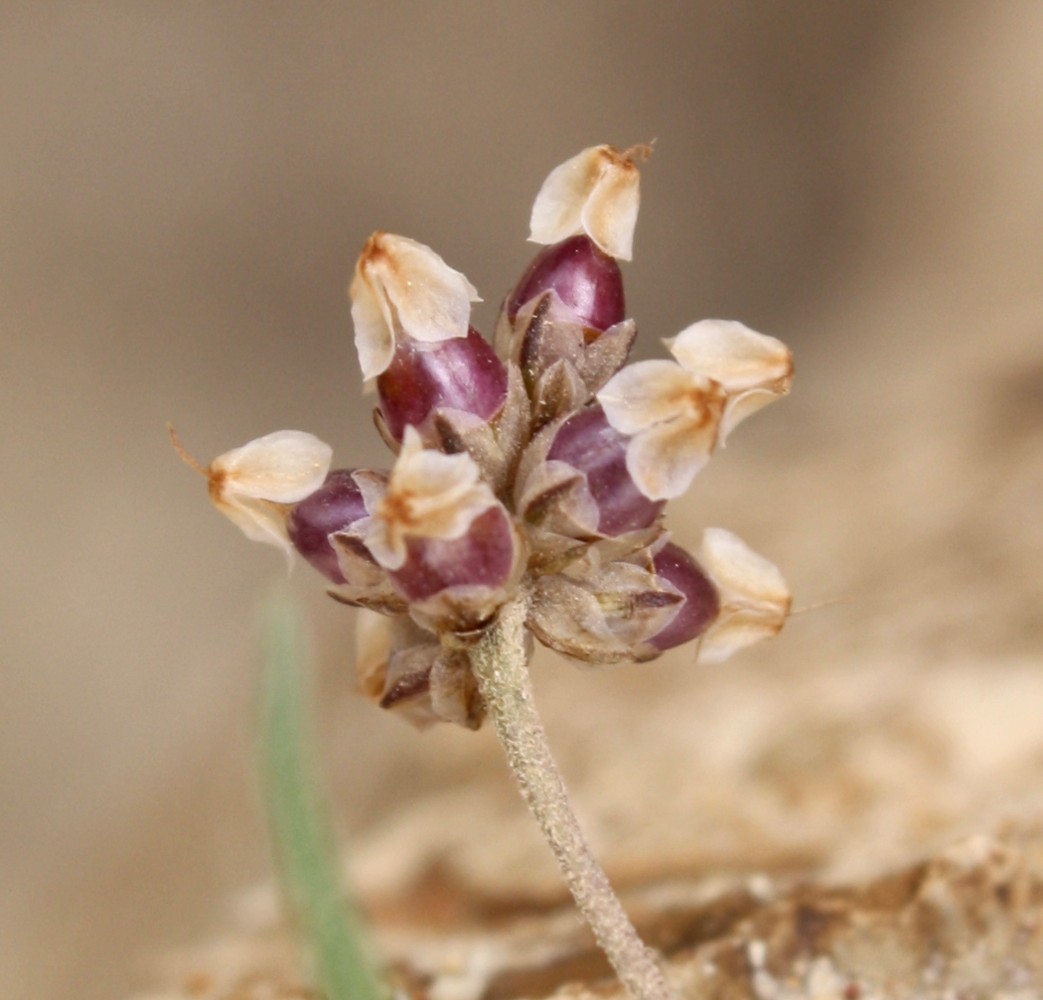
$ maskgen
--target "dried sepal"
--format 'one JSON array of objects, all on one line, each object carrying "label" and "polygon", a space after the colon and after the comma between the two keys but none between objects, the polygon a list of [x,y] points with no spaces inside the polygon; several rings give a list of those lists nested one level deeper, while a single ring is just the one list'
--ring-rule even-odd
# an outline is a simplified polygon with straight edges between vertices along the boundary
[{"label": "dried sepal", "polygon": [[396,439],[384,416],[379,407],[373,410],[372,417],[374,425],[381,439],[393,454],[397,455],[401,447],[401,441]]},{"label": "dried sepal", "polygon": [[576,366],[592,398],[625,365],[637,335],[636,323],[631,318],[616,324],[604,331],[598,338],[588,345]]},{"label": "dried sepal", "polygon": [[555,168],[545,180],[534,202],[530,222],[530,241],[551,245],[579,233],[586,233],[605,253],[622,260],[631,260],[633,237],[640,203],[639,174],[635,161],[637,156],[647,157],[650,147],[643,146],[622,152],[608,145],[589,147]]},{"label": "dried sepal", "polygon": [[557,461],[546,461],[539,464],[526,479],[519,499],[518,510],[526,525],[541,531],[589,541],[598,537],[597,527],[600,516],[597,505],[588,488],[583,474],[568,463]]},{"label": "dried sepal", "polygon": [[414,428],[407,426],[400,453],[392,469],[386,492],[374,506],[372,517],[359,522],[353,530],[380,564],[391,571],[401,568],[407,556],[406,542],[408,538],[454,539],[464,534],[476,516],[498,503],[489,485],[481,480],[478,467],[468,454],[447,455],[424,447],[420,437]]},{"label": "dried sepal", "polygon": [[424,600],[408,602],[408,614],[421,626],[440,633],[453,632],[467,633],[482,628],[493,619],[497,611],[516,591],[517,577],[509,577],[504,586],[492,587],[477,585],[457,585],[441,590]]},{"label": "dried sepal", "polygon": [[432,415],[431,426],[435,445],[446,454],[467,453],[478,467],[482,479],[492,485],[495,491],[504,480],[506,460],[498,442],[493,425],[472,413],[453,409],[439,409]]},{"label": "dried sepal", "polygon": [[590,541],[596,539],[599,514],[596,503],[587,488],[582,472],[566,462],[549,461],[547,457],[558,432],[567,418],[563,418],[544,428],[536,435],[522,454],[516,473],[514,487],[514,508],[534,539],[536,552],[540,550],[542,533]]},{"label": "dried sepal", "polygon": [[293,549],[287,533],[286,522],[292,504],[299,502],[321,487],[328,472],[332,456],[332,449],[313,435],[301,431],[283,430],[259,438],[215,458],[205,470],[209,483],[209,495],[214,504],[252,540],[272,544],[280,548],[290,557]]},{"label": "dried sepal", "polygon": [[740,649],[776,635],[782,628],[788,615],[792,598],[788,587],[778,568],[767,559],[754,552],[733,533],[719,528],[710,528],[704,532],[698,556],[699,562],[712,581],[719,595],[720,608],[717,618],[699,641],[699,662],[720,662]]},{"label": "dried sepal", "polygon": [[596,558],[603,564],[618,561],[634,561],[637,553],[646,565],[669,539],[669,534],[664,527],[661,519],[657,519],[654,523],[646,527],[625,532],[617,536],[602,538],[590,543],[588,549],[591,558]]},{"label": "dried sepal", "polygon": [[450,722],[472,730],[478,729],[484,717],[485,711],[466,653],[443,648],[436,643],[422,645],[394,652],[389,659],[385,690],[379,702],[381,707],[397,713],[421,730],[439,722]]},{"label": "dried sepal", "polygon": [[580,662],[602,664],[651,659],[660,651],[649,645],[649,640],[668,626],[684,598],[677,589],[649,569],[647,560],[619,561],[602,564],[592,551],[586,557],[573,562],[565,572],[541,576],[535,584],[528,620],[529,627],[544,644]]},{"label": "dried sepal", "polygon": [[343,582],[328,591],[332,597],[343,603],[385,614],[392,613],[405,613],[406,602],[393,586],[386,570],[377,563],[359,538],[345,531],[330,534],[329,542],[336,555],[338,566]]},{"label": "dried sepal", "polygon": [[[508,377],[507,396],[503,410],[494,424],[494,428],[498,444],[504,457],[505,469],[508,475],[513,473],[524,447],[532,436],[532,423],[530,402],[526,393],[523,376],[517,364],[509,360],[506,365]],[[494,485],[498,493],[505,490],[508,484],[505,482]]]},{"label": "dried sepal", "polygon": [[559,359],[542,372],[533,389],[532,400],[533,423],[535,427],[539,428],[559,418],[565,417],[582,406],[589,397],[585,387],[576,369],[567,361]]},{"label": "dried sepal", "polygon": [[787,346],[776,338],[757,333],[738,321],[702,320],[688,327],[675,337],[664,341],[681,366],[690,373],[710,378],[721,385],[727,398],[720,430],[720,444],[741,420],[789,392],[793,376],[792,354]]},{"label": "dried sepal", "polygon": [[[587,403],[625,363],[636,335],[636,324],[631,320],[623,320],[600,332],[578,322],[553,291],[548,291],[526,305],[516,317],[508,343],[511,358],[519,364],[533,400],[538,425]],[[568,367],[572,387],[567,398],[559,397],[551,407],[545,402],[553,393],[545,384],[564,363]]]},{"label": "dried sepal", "polygon": [[467,654],[462,651],[454,651],[443,649],[432,667],[429,682],[429,686],[432,709],[438,718],[472,730],[479,729],[486,715],[486,706],[480,694]]},{"label": "dried sepal", "polygon": [[409,619],[401,616],[392,618],[361,611],[357,627],[357,667],[360,691],[384,708],[394,712],[418,728],[425,728],[437,722],[451,722],[470,729],[478,729],[484,716],[484,709],[466,654],[461,651],[443,648],[432,634],[419,628]]},{"label": "dried sepal", "polygon": [[476,290],[463,274],[449,267],[431,248],[405,237],[377,231],[368,239],[358,260],[350,288],[356,345],[364,380],[375,378],[388,367],[394,354],[396,338],[403,334],[423,343],[434,343],[467,335],[471,302],[480,301]]}]

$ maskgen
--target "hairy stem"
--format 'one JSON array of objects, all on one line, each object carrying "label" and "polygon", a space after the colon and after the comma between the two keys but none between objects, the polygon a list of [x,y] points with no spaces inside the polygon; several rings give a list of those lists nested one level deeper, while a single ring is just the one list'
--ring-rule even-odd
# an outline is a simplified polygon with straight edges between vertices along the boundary
[{"label": "hairy stem", "polygon": [[535,706],[526,658],[524,629],[525,605],[521,598],[502,607],[498,618],[471,651],[472,665],[497,733],[525,799],[551,847],[577,905],[626,990],[636,1000],[672,1000],[672,995],[650,950],[642,943],[584,838],[548,744],[546,734]]}]

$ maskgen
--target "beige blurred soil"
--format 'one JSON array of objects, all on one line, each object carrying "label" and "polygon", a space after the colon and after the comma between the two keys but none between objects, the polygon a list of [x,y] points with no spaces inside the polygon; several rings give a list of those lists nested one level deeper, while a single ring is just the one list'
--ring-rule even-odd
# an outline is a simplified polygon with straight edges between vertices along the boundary
[{"label": "beige blurred soil", "polygon": [[[201,484],[168,452],[166,419],[203,459],[279,426],[310,430],[334,445],[339,465],[386,462],[359,391],[345,296],[347,269],[373,228],[402,232],[432,245],[479,287],[478,325],[488,333],[500,297],[525,264],[527,210],[545,171],[588,143],[657,140],[626,286],[645,358],[686,323],[708,315],[733,317],[792,343],[798,366],[793,396],[745,424],[669,517],[678,541],[695,544],[705,524],[731,528],[784,569],[799,608],[777,640],[719,667],[693,669],[682,650],[642,667],[587,672],[542,653],[533,667],[538,700],[585,829],[636,922],[682,995],[693,998],[1043,998],[1043,9],[1037,3],[822,3],[788,5],[383,5],[303,8],[142,4],[0,9],[0,345],[4,350],[0,607],[0,998],[239,1000],[312,997],[274,887],[254,768],[257,605],[283,567],[209,510]],[[321,755],[356,885],[395,983],[415,1000],[508,1000],[619,995],[512,785],[491,732],[414,731],[353,695],[351,618],[302,570],[290,583],[314,623]]]}]

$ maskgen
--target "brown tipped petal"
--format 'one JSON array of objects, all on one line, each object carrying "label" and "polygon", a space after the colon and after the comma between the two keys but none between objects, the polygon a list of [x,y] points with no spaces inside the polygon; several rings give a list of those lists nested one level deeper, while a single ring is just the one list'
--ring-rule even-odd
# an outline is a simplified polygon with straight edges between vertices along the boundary
[{"label": "brown tipped petal", "polygon": [[720,600],[720,611],[716,620],[707,631],[700,644],[699,657],[700,662],[717,662],[727,658],[739,649],[775,635],[782,629],[791,605],[791,596],[788,586],[776,566],[750,549],[735,535],[723,529],[713,528],[705,530],[698,560],[709,576],[718,592]]},{"label": "brown tipped petal", "polygon": [[639,206],[639,173],[631,158],[608,145],[587,148],[553,170],[546,179],[534,203],[530,223],[530,241],[552,244],[578,233],[586,233],[606,254],[628,261],[632,255],[632,242]]},{"label": "brown tipped petal", "polygon": [[479,300],[475,289],[461,273],[449,267],[441,257],[428,247],[408,238],[377,232],[368,240],[357,263],[350,291],[356,343],[364,379],[368,380],[381,374],[391,362],[397,337],[402,334],[424,343],[435,343],[467,335],[470,303]]}]

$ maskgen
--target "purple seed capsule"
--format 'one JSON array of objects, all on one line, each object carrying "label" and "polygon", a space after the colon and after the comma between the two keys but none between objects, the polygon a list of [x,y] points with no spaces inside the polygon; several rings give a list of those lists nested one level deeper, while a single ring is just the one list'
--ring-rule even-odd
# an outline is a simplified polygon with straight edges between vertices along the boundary
[{"label": "purple seed capsule", "polygon": [[295,506],[288,517],[287,527],[290,540],[299,554],[322,574],[336,584],[344,584],[345,580],[340,570],[336,553],[328,540],[329,534],[344,530],[360,519],[368,515],[361,492],[353,477],[354,469],[340,469],[331,471],[320,488]]},{"label": "purple seed capsule", "polygon": [[470,412],[484,420],[492,419],[501,409],[506,398],[507,378],[505,368],[489,344],[476,330],[470,328],[467,336],[430,344],[418,342],[405,336],[399,337],[391,364],[376,380],[381,413],[393,438],[401,442],[406,426],[415,426],[423,432],[425,423],[436,408],[449,408]]},{"label": "purple seed capsule", "polygon": [[546,459],[565,462],[585,474],[589,491],[599,510],[598,533],[612,537],[631,531],[646,528],[653,524],[665,505],[665,501],[651,501],[638,490],[626,468],[627,438],[610,426],[601,407],[595,404],[568,418],[558,431]]},{"label": "purple seed capsule", "polygon": [[499,504],[478,515],[473,521],[465,534],[455,539],[434,539],[412,538],[407,542],[407,558],[402,567],[388,574],[400,593],[411,602],[424,601],[452,587],[483,587],[495,590],[508,582],[514,568],[515,556],[515,539],[505,510]]},{"label": "purple seed capsule", "polygon": [[512,321],[523,305],[547,290],[553,290],[583,325],[602,332],[625,318],[625,305],[622,275],[617,261],[598,248],[587,235],[577,235],[542,250],[535,258],[509,298],[507,304],[508,316]]},{"label": "purple seed capsule", "polygon": [[647,641],[660,652],[687,642],[703,633],[718,615],[720,605],[718,593],[712,582],[692,556],[679,546],[669,543],[660,550],[652,560],[656,574],[677,588],[685,598],[668,626]]}]

